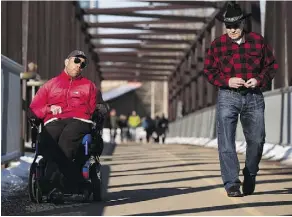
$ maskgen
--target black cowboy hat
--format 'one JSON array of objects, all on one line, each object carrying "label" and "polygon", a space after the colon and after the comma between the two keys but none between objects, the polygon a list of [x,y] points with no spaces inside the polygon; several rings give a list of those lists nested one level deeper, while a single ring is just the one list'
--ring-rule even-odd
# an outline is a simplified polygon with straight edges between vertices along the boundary
[{"label": "black cowboy hat", "polygon": [[226,12],[224,16],[218,16],[216,17],[218,20],[227,24],[234,24],[240,22],[245,19],[251,15],[251,13],[245,14],[244,14],[239,5],[234,2],[229,2],[227,6]]}]

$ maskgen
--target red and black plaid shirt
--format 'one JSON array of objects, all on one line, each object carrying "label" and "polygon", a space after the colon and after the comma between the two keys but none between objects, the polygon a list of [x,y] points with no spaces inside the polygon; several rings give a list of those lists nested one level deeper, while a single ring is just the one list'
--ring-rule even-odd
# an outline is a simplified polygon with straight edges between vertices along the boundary
[{"label": "red and black plaid shirt", "polygon": [[242,42],[240,45],[234,42],[225,34],[213,41],[205,59],[204,68],[204,73],[211,84],[221,87],[228,87],[228,82],[231,77],[239,77],[246,81],[254,77],[258,82],[257,86],[264,87],[273,79],[278,68],[275,58],[271,49],[264,40],[262,36],[253,32],[245,34]]}]

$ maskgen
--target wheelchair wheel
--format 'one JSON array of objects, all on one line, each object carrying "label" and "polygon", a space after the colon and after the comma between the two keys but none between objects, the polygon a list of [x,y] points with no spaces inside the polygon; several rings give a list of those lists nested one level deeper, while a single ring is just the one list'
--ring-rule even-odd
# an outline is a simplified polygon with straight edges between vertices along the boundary
[{"label": "wheelchair wheel", "polygon": [[42,192],[41,190],[39,181],[37,177],[37,163],[33,163],[31,166],[29,176],[29,187],[28,185],[29,195],[30,201],[34,203],[42,203]]},{"label": "wheelchair wheel", "polygon": [[98,165],[96,165],[100,163],[98,163],[96,164],[91,166],[90,171],[90,176],[92,188],[93,200],[96,201],[102,201],[102,185],[101,172],[99,168],[98,170]]},{"label": "wheelchair wheel", "polygon": [[29,197],[30,201],[36,203],[35,191],[33,181],[34,183],[35,178],[36,164],[37,163],[33,163],[30,168],[29,179],[28,187],[29,193]]}]

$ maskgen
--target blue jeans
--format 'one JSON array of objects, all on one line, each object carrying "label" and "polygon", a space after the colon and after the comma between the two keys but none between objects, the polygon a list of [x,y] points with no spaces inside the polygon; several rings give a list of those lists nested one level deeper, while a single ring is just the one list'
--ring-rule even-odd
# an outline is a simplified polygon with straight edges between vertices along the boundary
[{"label": "blue jeans", "polygon": [[265,127],[264,116],[265,104],[263,95],[260,91],[250,92],[245,95],[226,89],[219,89],[218,93],[217,108],[217,129],[219,157],[222,177],[225,189],[227,189],[234,185],[239,188],[240,184],[239,175],[240,167],[236,151],[235,139],[236,133],[236,129],[239,115],[247,145],[246,152],[245,168],[249,172],[251,176],[256,176],[259,169],[259,163],[261,159],[263,150],[263,146],[265,142]]}]

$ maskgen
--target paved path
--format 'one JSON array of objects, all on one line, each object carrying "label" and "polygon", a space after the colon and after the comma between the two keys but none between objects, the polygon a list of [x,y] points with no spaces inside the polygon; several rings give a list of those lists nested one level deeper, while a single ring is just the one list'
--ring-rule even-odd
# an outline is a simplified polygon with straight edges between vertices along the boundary
[{"label": "paved path", "polygon": [[[32,205],[25,199],[25,193],[23,193],[21,210],[16,214],[37,215],[210,215],[292,215],[292,167],[286,167],[274,162],[261,161],[261,170],[257,179],[256,191],[253,195],[240,198],[231,198],[227,197],[221,181],[217,150],[204,148],[188,145],[131,144],[119,144],[115,147],[108,145],[109,152],[103,156],[103,175],[105,185],[104,202],[91,204],[82,204],[72,200],[61,206],[57,206],[49,204]],[[242,168],[245,156],[239,155]]]}]

